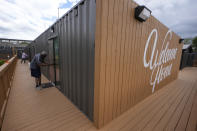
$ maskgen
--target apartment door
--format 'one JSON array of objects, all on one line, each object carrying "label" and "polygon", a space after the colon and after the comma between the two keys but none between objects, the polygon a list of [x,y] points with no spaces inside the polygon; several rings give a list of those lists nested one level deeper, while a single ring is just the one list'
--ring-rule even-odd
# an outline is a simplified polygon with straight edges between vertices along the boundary
[{"label": "apartment door", "polygon": [[49,55],[48,59],[49,57],[49,63],[51,64],[55,64],[51,66],[49,68],[49,77],[51,82],[57,86],[59,85],[59,47],[58,38],[56,37],[54,38],[49,40]]}]

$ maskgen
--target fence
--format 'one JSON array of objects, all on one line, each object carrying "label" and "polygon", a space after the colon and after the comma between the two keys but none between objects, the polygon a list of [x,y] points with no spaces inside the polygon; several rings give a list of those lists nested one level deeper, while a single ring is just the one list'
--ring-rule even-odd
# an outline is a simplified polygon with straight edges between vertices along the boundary
[{"label": "fence", "polygon": [[15,67],[17,58],[15,55],[14,57],[13,57],[6,63],[1,66],[0,67],[0,84],[1,82],[0,87],[0,114],[1,112],[0,117],[0,128],[2,127],[2,123],[5,111],[10,90],[13,78],[14,72]]},{"label": "fence", "polygon": [[12,47],[0,46],[0,58],[3,59],[8,59],[14,56],[14,54],[17,54],[17,57],[20,58],[21,58],[22,54],[23,50],[24,52],[25,47]]},{"label": "fence", "polygon": [[184,53],[183,51],[182,55],[180,67],[180,69],[184,69],[182,68],[187,67],[197,66],[196,64],[197,58],[197,53]]},{"label": "fence", "polygon": [[13,55],[13,48],[11,47],[6,47],[0,46],[0,59],[9,59],[8,56],[11,58]]}]

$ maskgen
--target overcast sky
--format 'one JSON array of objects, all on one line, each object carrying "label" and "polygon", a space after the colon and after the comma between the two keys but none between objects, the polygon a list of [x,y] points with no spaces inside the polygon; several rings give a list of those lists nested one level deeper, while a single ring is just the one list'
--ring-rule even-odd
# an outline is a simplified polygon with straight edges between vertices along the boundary
[{"label": "overcast sky", "polygon": [[[24,39],[33,40],[46,29],[52,24],[56,21],[58,14],[58,8],[60,8],[60,17],[80,0],[0,0],[0,38],[9,38]],[[184,38],[197,36],[197,0],[135,0],[138,4],[142,5],[146,5],[148,8],[152,10],[154,16],[164,24],[175,32],[180,36]]]}]

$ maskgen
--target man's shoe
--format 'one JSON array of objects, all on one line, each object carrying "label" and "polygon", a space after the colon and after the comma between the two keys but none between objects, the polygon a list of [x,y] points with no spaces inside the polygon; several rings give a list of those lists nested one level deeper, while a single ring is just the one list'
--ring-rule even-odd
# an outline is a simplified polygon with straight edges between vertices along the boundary
[{"label": "man's shoe", "polygon": [[35,88],[38,90],[42,90],[42,86],[39,86]]}]

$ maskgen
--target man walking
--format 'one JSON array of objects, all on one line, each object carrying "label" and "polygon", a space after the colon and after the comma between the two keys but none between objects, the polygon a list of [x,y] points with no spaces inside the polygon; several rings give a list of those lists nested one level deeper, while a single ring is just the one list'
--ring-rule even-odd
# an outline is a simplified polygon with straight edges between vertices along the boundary
[{"label": "man walking", "polygon": [[45,51],[42,51],[42,52],[35,55],[32,60],[30,64],[31,74],[32,77],[35,77],[36,87],[36,88],[40,90],[41,88],[42,90],[41,83],[41,72],[40,67],[43,66],[47,66],[50,64],[45,63],[44,59],[46,58],[47,54]]},{"label": "man walking", "polygon": [[27,56],[27,55],[23,50],[21,60],[21,64],[24,62],[25,63]]}]

